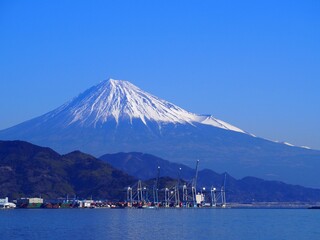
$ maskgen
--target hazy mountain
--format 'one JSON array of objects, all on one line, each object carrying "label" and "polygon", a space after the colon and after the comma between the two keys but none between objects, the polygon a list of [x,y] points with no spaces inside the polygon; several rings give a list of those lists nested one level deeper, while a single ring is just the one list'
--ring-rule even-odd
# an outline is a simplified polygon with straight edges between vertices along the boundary
[{"label": "hazy mountain", "polygon": [[143,91],[129,82],[117,80],[107,80],[89,89],[62,106],[48,113],[5,130],[0,131],[0,139],[7,140],[25,140],[37,144],[51,147],[62,153],[79,150],[98,156],[107,153],[138,151],[150,153],[177,162],[193,166],[196,159],[201,159],[201,167],[212,169],[219,172],[227,171],[237,178],[251,175],[271,180],[280,180],[290,183],[320,187],[320,182],[316,182],[320,165],[320,151],[311,150],[270,141],[256,137],[232,125],[208,115],[202,115],[191,113],[175,105]]},{"label": "hazy mountain", "polygon": [[[277,181],[265,181],[265,180],[253,177],[246,177],[238,180],[229,175],[224,173],[220,174],[208,169],[203,169],[198,172],[198,178],[197,185],[199,190],[205,187],[206,191],[210,190],[212,186],[220,190],[223,185],[225,185],[227,200],[233,202],[313,202],[318,202],[320,198],[320,189],[313,189],[300,186],[287,184]],[[190,183],[195,176],[195,167],[191,168],[185,165],[171,162],[149,154],[145,154],[136,152],[130,153],[105,154],[99,158],[107,162],[116,168],[129,174],[139,179],[145,180],[157,177],[158,167],[160,167],[160,173],[159,175],[162,179],[168,177],[176,180],[171,180],[171,186],[177,183],[177,179],[180,179],[181,184],[186,183]]]}]

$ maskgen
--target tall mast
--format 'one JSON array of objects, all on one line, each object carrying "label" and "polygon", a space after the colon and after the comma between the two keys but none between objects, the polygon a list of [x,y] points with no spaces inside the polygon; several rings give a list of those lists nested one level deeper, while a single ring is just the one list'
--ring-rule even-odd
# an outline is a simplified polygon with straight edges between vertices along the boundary
[{"label": "tall mast", "polygon": [[198,168],[199,160],[197,160],[196,165],[195,172],[195,176],[193,180],[192,187],[192,194],[193,202],[194,206],[198,205],[196,204],[197,184],[198,172]]},{"label": "tall mast", "polygon": [[225,190],[226,192],[225,188],[226,182],[227,173],[225,171],[224,181],[223,186],[223,190],[221,194],[222,194],[222,207],[226,207],[226,197]]},{"label": "tall mast", "polygon": [[158,166],[157,171],[157,175],[155,187],[155,201],[158,205],[159,200],[158,197],[159,181],[160,171],[160,166]]},{"label": "tall mast", "polygon": [[177,203],[176,206],[177,204],[180,208],[180,193],[179,195],[180,188],[180,182],[181,172],[181,168],[180,166],[178,173],[178,182],[176,188],[177,199]]},{"label": "tall mast", "polygon": [[198,168],[199,160],[197,160],[196,165],[195,179],[195,181],[194,186],[196,190],[197,185],[198,173]]}]

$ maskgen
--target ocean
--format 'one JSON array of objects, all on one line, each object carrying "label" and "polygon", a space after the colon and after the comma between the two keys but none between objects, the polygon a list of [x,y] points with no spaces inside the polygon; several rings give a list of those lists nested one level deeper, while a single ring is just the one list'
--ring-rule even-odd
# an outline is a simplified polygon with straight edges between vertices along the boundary
[{"label": "ocean", "polygon": [[320,239],[320,210],[298,209],[229,209],[26,209],[0,210],[0,239],[10,240],[63,239],[84,240],[121,239],[183,239],[194,240],[198,239],[249,240],[282,240]]}]

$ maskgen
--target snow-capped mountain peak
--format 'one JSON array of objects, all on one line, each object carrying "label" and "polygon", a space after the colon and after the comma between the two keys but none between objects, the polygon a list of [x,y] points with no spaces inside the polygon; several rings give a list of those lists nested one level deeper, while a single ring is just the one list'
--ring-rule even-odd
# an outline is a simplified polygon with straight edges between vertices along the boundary
[{"label": "snow-capped mountain peak", "polygon": [[[48,146],[62,153],[66,153],[76,150],[80,150],[98,156],[106,153],[125,152],[139,152],[153,154],[177,162],[193,166],[195,159],[201,159],[201,167],[214,169],[221,172],[226,170],[236,173],[239,178],[249,175],[253,172],[257,173],[258,177],[290,182],[294,184],[304,183],[314,187],[314,179],[317,178],[320,165],[320,155],[319,151],[295,147],[291,147],[247,134],[242,130],[216,118],[210,115],[201,115],[192,113],[142,90],[129,82],[110,79],[98,84],[85,91],[67,103],[48,113],[17,125],[0,131],[0,140],[25,140],[41,146]],[[303,179],[303,182],[297,182],[297,179]]]},{"label": "snow-capped mountain peak", "polygon": [[159,98],[142,90],[128,81],[110,79],[101,82],[95,86],[80,94],[80,95],[56,110],[47,114],[48,117],[63,115],[67,115],[67,124],[69,125],[77,123],[86,126],[103,124],[112,119],[118,123],[122,120],[129,120],[132,124],[132,120],[139,119],[147,126],[148,121],[157,122],[159,125],[164,123],[185,124],[193,124],[197,123],[209,125],[220,128],[245,133],[244,131],[223,121],[216,119],[212,116],[198,115],[187,111],[169,102]]}]

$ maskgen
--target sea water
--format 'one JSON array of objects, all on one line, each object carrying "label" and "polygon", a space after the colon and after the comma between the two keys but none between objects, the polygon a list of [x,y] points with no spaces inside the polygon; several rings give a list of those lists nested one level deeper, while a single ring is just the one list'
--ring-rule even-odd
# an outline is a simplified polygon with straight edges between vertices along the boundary
[{"label": "sea water", "polygon": [[12,240],[18,239],[29,240],[44,239],[48,240],[55,239],[84,239],[88,240],[117,239],[186,239],[190,240],[197,239],[249,240],[296,239],[320,239],[320,210],[298,209],[17,209],[13,210],[0,210],[0,239]]}]

